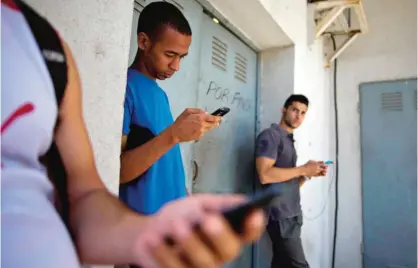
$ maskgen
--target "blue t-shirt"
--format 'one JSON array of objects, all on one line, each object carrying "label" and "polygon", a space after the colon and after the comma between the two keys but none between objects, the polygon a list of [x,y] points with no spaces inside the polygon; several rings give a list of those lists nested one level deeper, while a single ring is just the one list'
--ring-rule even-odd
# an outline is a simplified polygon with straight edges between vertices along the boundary
[{"label": "blue t-shirt", "polygon": [[[128,150],[140,145],[158,135],[173,123],[173,120],[167,95],[159,86],[156,81],[153,80],[133,69],[128,69],[127,83],[124,106],[123,134],[128,135]],[[173,200],[186,196],[185,174],[179,145],[177,144],[166,153],[143,174],[131,182],[120,185],[119,193],[120,199],[135,211],[146,214],[153,214],[165,204]]]}]

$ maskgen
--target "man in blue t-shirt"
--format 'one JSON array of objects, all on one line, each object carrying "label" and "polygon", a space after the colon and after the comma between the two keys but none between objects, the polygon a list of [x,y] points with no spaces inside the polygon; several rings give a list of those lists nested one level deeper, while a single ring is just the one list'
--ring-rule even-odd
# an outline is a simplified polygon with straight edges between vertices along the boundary
[{"label": "man in blue t-shirt", "polygon": [[156,81],[170,78],[179,68],[181,60],[187,55],[191,41],[191,29],[186,19],[178,8],[168,2],[154,2],[145,7],[139,18],[137,32],[138,51],[135,60],[128,70],[126,91],[124,107],[120,183],[120,198],[131,208],[138,212],[146,214],[153,214],[166,203],[187,195],[184,169],[179,144],[181,142],[197,140],[206,132],[219,125],[220,117],[209,115],[199,109],[186,109],[174,122],[170,109],[169,101],[165,92],[159,86]]}]

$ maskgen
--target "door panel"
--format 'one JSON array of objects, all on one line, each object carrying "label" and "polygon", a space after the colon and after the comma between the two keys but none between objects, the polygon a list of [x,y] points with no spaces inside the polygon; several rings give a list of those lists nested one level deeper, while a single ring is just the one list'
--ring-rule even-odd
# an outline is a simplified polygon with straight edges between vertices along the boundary
[{"label": "door panel", "polygon": [[[230,107],[230,112],[224,118],[220,127],[208,133],[199,141],[194,144],[194,157],[197,168],[197,173],[193,182],[193,192],[215,192],[219,193],[234,192],[242,192],[249,193],[253,191],[254,173],[255,114],[256,90],[256,67],[257,59],[256,54],[223,27],[213,22],[209,16],[204,15],[202,26],[199,90],[198,94],[197,107],[204,109],[210,113],[223,106]],[[240,268],[251,267],[251,247],[246,247],[240,259],[229,266]]]},{"label": "door panel", "polygon": [[362,163],[363,227],[363,262],[365,268],[392,267],[417,267],[417,95],[416,79],[399,81],[362,84],[360,88],[361,112],[361,141]]}]

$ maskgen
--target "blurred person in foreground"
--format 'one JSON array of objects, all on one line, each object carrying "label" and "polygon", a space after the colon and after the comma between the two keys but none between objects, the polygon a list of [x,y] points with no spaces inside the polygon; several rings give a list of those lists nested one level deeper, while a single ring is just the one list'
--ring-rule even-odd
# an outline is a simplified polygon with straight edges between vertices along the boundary
[{"label": "blurred person in foreground", "polygon": [[[220,214],[220,210],[240,203],[245,199],[239,196],[199,195],[169,203],[152,216],[144,216],[129,209],[106,189],[98,174],[82,114],[81,86],[78,72],[68,45],[60,39],[48,22],[21,1],[1,0],[2,95],[1,112],[2,121],[1,132],[2,143],[1,152],[1,219],[2,267],[77,268],[83,263],[94,264],[134,264],[146,268],[218,267],[236,257],[244,244],[258,239],[263,229],[263,214],[256,210],[246,218],[243,235],[235,234]],[[40,160],[50,149],[51,144],[55,144],[65,169],[68,200],[68,222],[57,208],[56,187],[57,180],[49,177],[47,171],[57,169],[57,166],[43,165]]]}]

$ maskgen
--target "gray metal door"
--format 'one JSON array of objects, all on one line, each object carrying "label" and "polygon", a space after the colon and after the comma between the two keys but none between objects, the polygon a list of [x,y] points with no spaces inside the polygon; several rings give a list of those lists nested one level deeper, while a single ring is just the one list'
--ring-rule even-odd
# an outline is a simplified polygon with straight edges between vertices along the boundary
[{"label": "gray metal door", "polygon": [[417,88],[416,79],[408,80],[362,84],[360,87],[362,176],[363,216],[363,264],[365,268],[374,268],[389,267],[394,268],[417,267]]},{"label": "gray metal door", "polygon": [[[215,192],[219,193],[234,192],[251,192],[253,188],[254,172],[254,157],[256,102],[256,74],[257,54],[220,25],[213,22],[211,18],[205,15],[203,19],[201,31],[202,36],[201,41],[200,74],[197,107],[204,109],[210,113],[223,106],[229,107],[231,111],[226,115],[220,127],[210,132],[194,145],[194,158],[196,166],[195,175],[193,182],[193,192]],[[240,258],[230,266],[240,268],[251,267],[251,247],[247,247]]]}]

